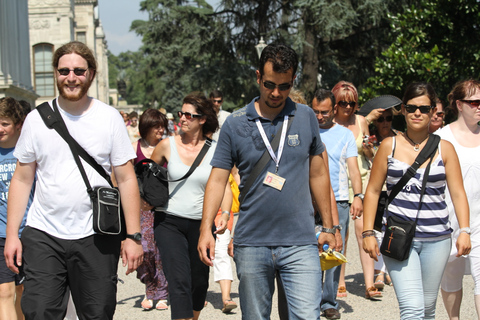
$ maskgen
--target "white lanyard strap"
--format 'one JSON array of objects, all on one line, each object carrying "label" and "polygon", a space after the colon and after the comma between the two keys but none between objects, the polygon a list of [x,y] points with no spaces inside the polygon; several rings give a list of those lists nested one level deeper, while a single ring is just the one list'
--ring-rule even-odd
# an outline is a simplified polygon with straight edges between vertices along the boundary
[{"label": "white lanyard strap", "polygon": [[286,133],[288,124],[289,116],[285,114],[282,129],[281,137],[279,145],[278,154],[278,158],[275,154],[271,146],[270,142],[267,138],[265,131],[259,119],[257,117],[256,122],[256,124],[259,131],[262,137],[264,143],[271,157],[274,161],[276,165],[276,174],[278,171],[279,163],[282,155],[285,142]]}]

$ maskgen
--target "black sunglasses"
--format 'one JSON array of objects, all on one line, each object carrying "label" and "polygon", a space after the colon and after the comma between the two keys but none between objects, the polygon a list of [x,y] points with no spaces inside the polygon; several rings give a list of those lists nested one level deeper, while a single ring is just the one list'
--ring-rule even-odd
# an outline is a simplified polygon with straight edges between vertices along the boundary
[{"label": "black sunglasses", "polygon": [[477,107],[477,109],[480,105],[480,100],[462,100],[464,99],[460,100],[461,101],[469,104],[474,107]]},{"label": "black sunglasses", "polygon": [[442,111],[440,112],[436,112],[436,116],[439,117],[443,117],[445,113]]},{"label": "black sunglasses", "polygon": [[338,101],[338,103],[337,103],[340,107],[345,108],[346,108],[349,104],[351,108],[354,108],[356,104],[356,102],[354,101],[349,102],[345,101]]},{"label": "black sunglasses", "polygon": [[394,121],[393,120],[393,116],[388,116],[384,117],[382,116],[378,118],[377,121],[379,123],[381,123],[385,121],[390,122]]},{"label": "black sunglasses", "polygon": [[216,103],[222,103],[223,99],[218,99],[220,100],[214,99],[213,98],[213,102]]},{"label": "black sunglasses", "polygon": [[63,69],[58,69],[59,74],[63,76],[68,76],[71,71],[73,71],[76,76],[83,76],[87,70],[88,69],[78,68],[74,68],[73,70],[66,68],[61,68]]},{"label": "black sunglasses", "polygon": [[279,91],[285,91],[290,89],[292,85],[291,83],[286,83],[278,85],[275,84],[275,83],[268,81],[264,81],[263,83],[264,87],[270,90],[276,90],[274,89],[278,87]]},{"label": "black sunglasses", "polygon": [[405,105],[405,108],[408,113],[415,113],[418,108],[422,114],[426,114],[430,112],[434,107],[435,106],[422,105],[424,106],[409,105]]},{"label": "black sunglasses", "polygon": [[178,116],[180,119],[183,115],[188,120],[192,119],[192,117],[195,118],[199,118],[203,116],[204,115],[198,114],[194,114],[187,112],[178,111]]}]

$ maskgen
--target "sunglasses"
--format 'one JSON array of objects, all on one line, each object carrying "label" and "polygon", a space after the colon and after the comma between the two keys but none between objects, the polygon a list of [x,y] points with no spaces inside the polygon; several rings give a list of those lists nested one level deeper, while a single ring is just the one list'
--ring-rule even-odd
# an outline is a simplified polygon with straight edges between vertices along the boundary
[{"label": "sunglasses", "polygon": [[461,101],[469,104],[473,107],[477,107],[477,109],[480,105],[480,100],[459,100]]},{"label": "sunglasses", "polygon": [[408,113],[415,113],[418,108],[422,114],[427,114],[435,107],[426,105],[422,106],[410,105],[405,105],[405,108]]},{"label": "sunglasses", "polygon": [[436,116],[439,117],[443,117],[445,113],[443,112],[436,112]]},{"label": "sunglasses", "polygon": [[63,76],[68,76],[71,71],[73,71],[76,76],[83,76],[87,70],[88,69],[78,68],[74,68],[73,70],[66,68],[61,68],[63,69],[58,69],[59,74]]},{"label": "sunglasses", "polygon": [[187,112],[178,111],[178,116],[180,119],[184,115],[187,120],[191,120],[193,118],[199,118],[203,116],[204,115],[198,114],[194,114]]},{"label": "sunglasses", "polygon": [[320,115],[324,116],[328,116],[330,114],[331,110],[327,111],[323,111],[313,110],[316,115],[322,114]]},{"label": "sunglasses", "polygon": [[213,98],[213,102],[216,103],[222,103],[223,100],[221,99],[218,100],[214,99]]},{"label": "sunglasses", "polygon": [[275,90],[275,88],[278,88],[280,92],[281,91],[285,91],[290,89],[292,85],[291,83],[286,83],[278,85],[275,84],[275,83],[268,81],[264,81],[263,83],[264,87],[270,90]]},{"label": "sunglasses", "polygon": [[379,117],[376,121],[379,123],[385,122],[383,121],[392,122],[393,120],[393,116],[388,116],[384,117],[383,116]]},{"label": "sunglasses", "polygon": [[354,101],[349,102],[345,101],[338,101],[338,103],[337,103],[340,107],[345,108],[350,105],[351,108],[354,108],[356,104],[356,102]]}]

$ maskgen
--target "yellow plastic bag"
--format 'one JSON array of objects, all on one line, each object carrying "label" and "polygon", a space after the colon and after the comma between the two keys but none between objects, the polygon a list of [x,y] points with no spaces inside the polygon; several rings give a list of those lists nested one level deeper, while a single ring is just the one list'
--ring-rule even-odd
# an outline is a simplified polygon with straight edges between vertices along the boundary
[{"label": "yellow plastic bag", "polygon": [[339,252],[333,251],[332,249],[328,249],[320,254],[320,259],[321,267],[322,271],[324,271],[332,268],[347,262],[347,260],[345,256]]},{"label": "yellow plastic bag", "polygon": [[229,176],[229,182],[231,187],[233,198],[231,210],[234,214],[235,213],[239,212],[239,206],[240,206],[238,198],[239,196],[239,189],[237,183],[231,173]]}]

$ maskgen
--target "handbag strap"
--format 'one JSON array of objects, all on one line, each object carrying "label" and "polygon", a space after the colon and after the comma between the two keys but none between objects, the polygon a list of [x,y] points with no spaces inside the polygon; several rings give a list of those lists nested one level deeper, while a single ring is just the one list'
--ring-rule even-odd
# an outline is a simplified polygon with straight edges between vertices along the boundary
[{"label": "handbag strap", "polygon": [[437,135],[431,134],[425,146],[420,153],[416,158],[414,162],[408,169],[406,172],[393,188],[388,198],[388,203],[390,203],[395,197],[403,188],[410,179],[414,176],[420,165],[424,163],[427,159],[435,153],[438,147],[438,144],[441,138]]},{"label": "handbag strap", "polygon": [[54,110],[52,110],[47,101],[36,108],[41,116],[46,125],[50,129],[55,129],[64,140],[66,141],[70,148],[76,163],[79,168],[81,174],[87,188],[87,192],[91,195],[92,189],[85,171],[79,157],[80,156],[90,165],[113,187],[113,184],[109,175],[105,171],[102,166],[97,163],[78,143],[69,133],[67,128],[57,108],[56,99],[54,99],[52,105],[53,103]]},{"label": "handbag strap", "polygon": [[[269,152],[266,149],[265,151],[260,159],[256,164],[246,181],[244,186],[241,191],[240,197],[239,198],[239,202],[242,203],[246,195],[251,187],[258,176],[263,170],[267,164],[271,159]],[[281,130],[278,131],[271,143],[272,149],[274,153],[278,148],[281,136]],[[290,118],[287,128],[287,132],[291,125],[295,116],[291,115],[292,119],[290,122]],[[283,124],[283,121],[280,122]]]},{"label": "handbag strap", "polygon": [[425,170],[425,171],[422,182],[422,187],[419,202],[419,209],[418,209],[415,221],[416,224],[418,220],[418,216],[423,203],[422,202],[423,197],[425,192],[427,180],[428,180],[431,164],[433,160],[434,154],[433,152],[430,158],[430,159],[430,160]]}]

